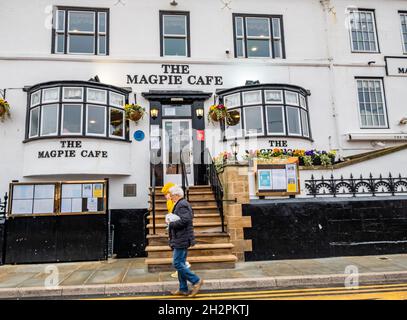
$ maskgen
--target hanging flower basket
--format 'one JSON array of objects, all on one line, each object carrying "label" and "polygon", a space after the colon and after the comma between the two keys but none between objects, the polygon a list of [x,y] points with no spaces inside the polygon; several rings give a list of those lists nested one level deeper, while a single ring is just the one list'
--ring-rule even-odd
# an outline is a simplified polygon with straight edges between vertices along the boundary
[{"label": "hanging flower basket", "polygon": [[211,122],[218,122],[226,118],[227,118],[227,108],[222,104],[218,104],[220,105],[212,105],[209,110],[208,115],[208,121]]},{"label": "hanging flower basket", "polygon": [[145,108],[144,108],[137,104],[126,104],[124,108],[125,109],[126,119],[136,122],[137,122],[141,119],[142,119],[145,113]]},{"label": "hanging flower basket", "polygon": [[237,110],[233,110],[227,113],[227,115],[226,122],[228,126],[234,126],[238,124],[239,124],[240,120],[240,114]]},{"label": "hanging flower basket", "polygon": [[10,106],[6,100],[0,98],[0,120],[3,122],[6,118],[10,118]]}]

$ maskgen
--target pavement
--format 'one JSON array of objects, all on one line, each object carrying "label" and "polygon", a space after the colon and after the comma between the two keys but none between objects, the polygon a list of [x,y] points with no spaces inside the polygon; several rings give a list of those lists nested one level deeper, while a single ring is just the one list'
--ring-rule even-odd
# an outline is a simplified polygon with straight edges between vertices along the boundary
[{"label": "pavement", "polygon": [[[161,294],[166,293],[177,288],[178,281],[170,276],[172,272],[148,273],[142,257],[134,259],[111,259],[107,261],[22,265],[8,265],[0,266],[0,299],[12,298],[65,297],[74,298],[84,296],[107,296],[145,294]],[[396,255],[341,257],[318,259],[290,260],[247,262],[236,263],[236,269],[212,270],[197,270],[196,273],[206,281],[201,291],[207,292],[223,290],[232,290],[270,288],[276,289],[283,288],[299,288],[331,286],[360,285],[398,283],[407,283],[407,254]],[[354,282],[356,274],[358,283]]]}]

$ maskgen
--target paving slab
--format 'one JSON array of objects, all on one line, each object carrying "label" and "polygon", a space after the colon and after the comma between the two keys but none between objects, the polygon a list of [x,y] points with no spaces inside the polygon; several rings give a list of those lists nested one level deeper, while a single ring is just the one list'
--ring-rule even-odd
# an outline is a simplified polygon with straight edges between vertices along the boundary
[{"label": "paving slab", "polygon": [[127,269],[123,268],[113,268],[111,269],[99,269],[87,279],[86,284],[105,284],[109,283],[112,284],[117,283],[121,283]]}]

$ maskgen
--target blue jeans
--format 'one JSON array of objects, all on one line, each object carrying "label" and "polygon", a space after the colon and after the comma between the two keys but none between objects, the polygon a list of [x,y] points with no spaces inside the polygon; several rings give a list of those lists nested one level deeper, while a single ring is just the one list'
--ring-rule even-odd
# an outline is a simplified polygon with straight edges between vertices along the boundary
[{"label": "blue jeans", "polygon": [[174,249],[173,254],[173,265],[177,271],[178,273],[178,277],[179,283],[180,285],[179,290],[183,292],[188,292],[188,285],[187,281],[191,282],[193,285],[197,284],[200,280],[200,278],[191,271],[186,265],[186,261],[188,250],[186,249]]}]

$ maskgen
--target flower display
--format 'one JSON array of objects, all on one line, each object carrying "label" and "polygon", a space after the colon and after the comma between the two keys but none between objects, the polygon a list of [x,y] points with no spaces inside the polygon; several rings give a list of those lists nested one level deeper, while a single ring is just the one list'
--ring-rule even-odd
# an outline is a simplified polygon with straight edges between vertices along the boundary
[{"label": "flower display", "polygon": [[143,118],[143,117],[145,113],[145,108],[137,104],[126,104],[124,107],[126,118],[127,119],[136,122]]},{"label": "flower display", "polygon": [[10,107],[9,103],[5,100],[1,98],[0,99],[0,120],[3,122],[6,118],[10,118]]},{"label": "flower display", "polygon": [[220,105],[213,105],[209,108],[208,117],[208,121],[211,122],[218,122],[226,118],[227,116],[228,115],[226,106],[222,104],[218,104]]}]

